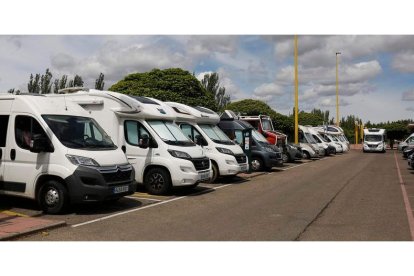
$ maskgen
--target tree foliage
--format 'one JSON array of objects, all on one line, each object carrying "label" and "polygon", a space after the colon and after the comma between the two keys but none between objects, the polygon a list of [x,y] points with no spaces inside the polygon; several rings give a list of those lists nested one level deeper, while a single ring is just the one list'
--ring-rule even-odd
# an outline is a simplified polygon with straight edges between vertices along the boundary
[{"label": "tree foliage", "polygon": [[212,94],[217,104],[218,109],[221,110],[227,105],[230,103],[230,97],[229,95],[225,95],[225,87],[220,87],[219,77],[218,73],[213,72],[215,73],[210,74],[206,74],[201,81],[202,86],[207,90],[207,92]]},{"label": "tree foliage", "polygon": [[194,76],[187,71],[177,68],[171,68],[162,70],[158,69],[143,73],[135,73],[127,75],[124,79],[116,83],[109,88],[109,90],[127,94],[137,95],[151,97],[164,101],[171,101],[178,102],[192,106],[200,105],[211,109],[217,111],[217,105],[212,94],[207,92],[205,88],[201,84]]},{"label": "tree foliage", "polygon": [[104,90],[105,83],[104,80],[104,74],[101,72],[95,82],[95,89],[100,90]]}]

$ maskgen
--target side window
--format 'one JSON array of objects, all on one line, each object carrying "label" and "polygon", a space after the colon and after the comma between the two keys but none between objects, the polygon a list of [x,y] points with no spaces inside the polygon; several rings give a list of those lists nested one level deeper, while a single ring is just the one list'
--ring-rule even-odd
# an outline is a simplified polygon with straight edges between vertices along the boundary
[{"label": "side window", "polygon": [[243,135],[241,130],[235,130],[235,137],[236,141],[240,146],[242,143],[243,139]]},{"label": "side window", "polygon": [[148,137],[152,137],[151,136],[147,130],[142,126],[142,124],[136,121],[125,121],[124,125],[125,131],[125,137],[127,142],[132,145],[137,146],[138,146],[139,142],[139,140],[142,136],[144,134],[148,135]]},{"label": "side window", "polygon": [[15,136],[16,142],[19,147],[23,149],[29,150],[31,141],[34,136],[39,135],[44,137],[48,137],[47,136],[40,124],[33,118],[29,116],[17,115],[15,121]]},{"label": "side window", "polygon": [[187,137],[191,140],[194,141],[192,131],[192,126],[187,124],[181,124],[180,127],[182,131],[185,135]]},{"label": "side window", "polygon": [[407,141],[407,143],[413,143],[414,141],[414,137],[410,137]]},{"label": "side window", "polygon": [[304,136],[303,132],[300,131],[299,134],[299,142],[302,143],[307,143],[307,142]]},{"label": "side window", "polygon": [[92,138],[93,138],[98,141],[103,141],[103,138],[101,133],[96,127],[93,123],[90,123],[90,127],[92,132]]},{"label": "side window", "polygon": [[0,147],[5,147],[6,143],[7,132],[9,117],[8,115],[0,115]]}]

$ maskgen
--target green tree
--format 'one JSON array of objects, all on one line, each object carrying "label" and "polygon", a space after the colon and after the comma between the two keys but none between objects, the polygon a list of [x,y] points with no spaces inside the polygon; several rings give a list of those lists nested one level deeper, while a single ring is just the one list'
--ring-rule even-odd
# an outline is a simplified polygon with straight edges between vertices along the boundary
[{"label": "green tree", "polygon": [[28,85],[28,92],[30,93],[34,93],[39,94],[40,90],[40,74],[36,74],[34,78],[32,73],[30,76],[30,77]]},{"label": "green tree", "polygon": [[7,91],[7,93],[12,94],[19,94],[20,92],[21,91],[17,89],[17,90],[14,88],[10,89]]},{"label": "green tree", "polygon": [[105,86],[104,78],[104,74],[102,73],[100,73],[99,77],[96,79],[95,84],[95,89],[100,90],[104,90],[104,84]]},{"label": "green tree", "polygon": [[51,93],[52,89],[52,76],[53,76],[49,69],[47,67],[45,74],[41,76],[40,81],[40,93],[43,94],[47,94]]},{"label": "green tree", "polygon": [[206,74],[201,81],[201,83],[206,90],[213,95],[216,101],[219,110],[221,110],[227,105],[230,103],[230,97],[229,95],[225,95],[225,87],[220,87],[219,77],[218,73],[213,72],[215,73],[210,74]]},{"label": "green tree", "polygon": [[116,83],[109,88],[109,90],[127,94],[137,95],[151,97],[164,101],[171,101],[178,102],[192,106],[200,105],[216,111],[217,109],[217,105],[212,94],[208,93],[198,80],[190,72],[177,68],[171,68],[162,70],[158,69],[143,73],[135,73],[127,75],[124,79]]}]

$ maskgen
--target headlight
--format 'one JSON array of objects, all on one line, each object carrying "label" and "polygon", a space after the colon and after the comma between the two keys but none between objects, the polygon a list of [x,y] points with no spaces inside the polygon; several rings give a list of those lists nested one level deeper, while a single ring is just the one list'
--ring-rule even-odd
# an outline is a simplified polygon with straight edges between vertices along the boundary
[{"label": "headlight", "polygon": [[87,157],[72,155],[66,154],[66,156],[71,163],[75,165],[88,166],[93,166],[95,167],[100,166],[94,159]]},{"label": "headlight", "polygon": [[216,147],[217,150],[221,153],[230,155],[234,155],[234,153],[230,150],[226,148]]},{"label": "headlight", "polygon": [[188,154],[184,152],[180,151],[172,150],[168,150],[169,153],[174,157],[184,159],[191,159],[191,156]]}]

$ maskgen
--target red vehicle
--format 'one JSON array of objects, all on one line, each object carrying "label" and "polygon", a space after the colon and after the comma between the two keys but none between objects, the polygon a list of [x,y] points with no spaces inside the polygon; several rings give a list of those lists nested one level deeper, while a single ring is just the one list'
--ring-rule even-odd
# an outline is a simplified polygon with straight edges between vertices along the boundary
[{"label": "red vehicle", "polygon": [[287,137],[285,134],[278,132],[274,130],[272,121],[270,117],[271,116],[263,115],[259,115],[257,116],[239,116],[240,120],[243,120],[248,122],[265,137],[270,144],[277,145],[282,145],[286,143],[286,139]]},{"label": "red vehicle", "polygon": [[239,116],[239,119],[248,122],[266,138],[269,143],[278,147],[282,153],[283,162],[293,162],[302,158],[303,154],[302,151],[298,145],[292,145],[287,142],[287,135],[284,134],[275,130],[274,129],[272,121],[269,115],[259,115],[257,116]]}]

